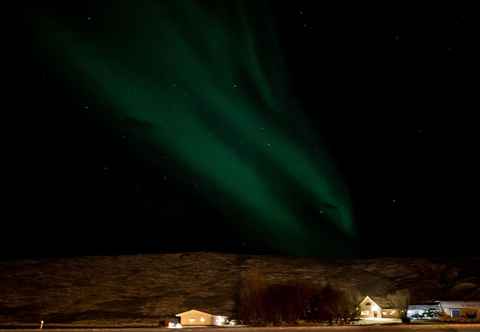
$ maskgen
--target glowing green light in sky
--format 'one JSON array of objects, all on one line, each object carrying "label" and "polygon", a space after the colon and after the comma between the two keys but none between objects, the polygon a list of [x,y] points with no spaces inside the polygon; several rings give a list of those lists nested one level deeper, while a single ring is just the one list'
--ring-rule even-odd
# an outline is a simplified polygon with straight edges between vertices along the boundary
[{"label": "glowing green light in sky", "polygon": [[348,196],[326,153],[312,157],[308,144],[285,127],[285,119],[294,119],[302,110],[291,108],[293,96],[289,93],[287,72],[268,13],[268,9],[258,2],[195,1],[173,0],[154,2],[146,1],[116,4],[97,17],[85,18],[85,22],[70,24],[46,20],[39,22],[42,44],[46,40],[53,51],[73,80],[81,74],[89,92],[112,105],[115,116],[132,118],[151,125],[144,132],[150,143],[170,152],[179,162],[187,166],[193,174],[202,176],[253,216],[255,221],[279,247],[294,253],[309,253],[304,239],[310,236],[301,216],[292,206],[289,196],[290,185],[300,188],[311,200],[310,204],[317,206],[319,224],[326,220],[350,237],[354,232]]}]

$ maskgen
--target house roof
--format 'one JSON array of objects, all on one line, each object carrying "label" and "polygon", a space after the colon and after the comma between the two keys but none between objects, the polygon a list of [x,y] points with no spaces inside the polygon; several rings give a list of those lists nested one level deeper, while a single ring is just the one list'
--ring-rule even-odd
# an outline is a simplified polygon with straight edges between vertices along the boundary
[{"label": "house roof", "polygon": [[373,298],[369,296],[366,296],[360,303],[360,305],[364,303],[365,301],[369,300],[374,303],[378,305],[381,309],[386,309],[395,308],[394,304],[386,299],[379,297],[375,297]]},{"label": "house roof", "polygon": [[190,310],[176,314],[175,316],[180,317],[187,314],[197,313],[198,314],[211,315],[212,317],[212,314],[205,312],[193,309],[191,310]]},{"label": "house roof", "polygon": [[440,306],[442,306],[442,308],[480,308],[480,301],[440,301]]},{"label": "house roof", "polygon": [[378,305],[383,309],[388,309],[395,308],[395,304],[392,302],[386,299],[378,297],[375,297],[374,299],[377,304]]},{"label": "house roof", "polygon": [[408,305],[407,310],[422,310],[435,309],[439,309],[439,304],[416,304],[414,305]]}]

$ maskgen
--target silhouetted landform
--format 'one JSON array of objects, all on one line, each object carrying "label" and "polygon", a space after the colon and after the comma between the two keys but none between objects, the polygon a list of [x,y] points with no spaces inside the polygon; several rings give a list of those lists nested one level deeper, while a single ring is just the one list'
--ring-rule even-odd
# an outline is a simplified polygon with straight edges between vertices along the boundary
[{"label": "silhouetted landform", "polygon": [[0,324],[6,326],[10,324],[34,324],[42,319],[48,324],[73,324],[78,325],[113,326],[125,324],[155,325],[179,312],[195,309],[232,317],[237,316],[237,302],[239,290],[249,272],[260,273],[268,284],[304,283],[309,285],[321,287],[327,284],[346,291],[360,300],[366,295],[390,301],[408,301],[412,303],[431,299],[480,300],[480,258],[443,258],[433,259],[411,258],[390,258],[359,260],[332,260],[289,257],[258,256],[196,252],[185,253],[145,255],[86,257],[0,262]]}]

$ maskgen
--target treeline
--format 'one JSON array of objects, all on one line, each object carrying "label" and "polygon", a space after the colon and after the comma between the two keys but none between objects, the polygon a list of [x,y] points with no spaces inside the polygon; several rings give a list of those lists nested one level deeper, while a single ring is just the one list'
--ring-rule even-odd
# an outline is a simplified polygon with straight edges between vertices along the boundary
[{"label": "treeline", "polygon": [[257,272],[250,272],[244,279],[240,288],[238,307],[239,319],[250,324],[294,324],[300,321],[325,322],[340,324],[349,322],[356,317],[356,300],[346,292],[328,284],[320,287],[303,283],[273,284],[267,284],[261,274]]}]

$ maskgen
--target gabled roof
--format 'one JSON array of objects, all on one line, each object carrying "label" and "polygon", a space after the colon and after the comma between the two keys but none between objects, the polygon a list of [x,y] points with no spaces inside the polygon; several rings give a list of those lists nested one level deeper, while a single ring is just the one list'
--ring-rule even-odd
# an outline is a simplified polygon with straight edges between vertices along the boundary
[{"label": "gabled roof", "polygon": [[194,313],[200,314],[211,315],[212,317],[212,314],[205,312],[193,309],[191,310],[190,310],[176,314],[175,316],[180,317],[184,315]]},{"label": "gabled roof", "polygon": [[440,307],[440,305],[439,304],[435,304],[431,303],[433,304],[420,304],[408,305],[407,310],[422,310],[435,309],[439,309]]},{"label": "gabled roof", "polygon": [[362,305],[364,302],[369,301],[375,304],[382,309],[388,309],[395,308],[394,304],[387,300],[379,297],[375,297],[373,300],[370,296],[366,296],[360,303],[359,305]]},{"label": "gabled roof", "polygon": [[374,303],[376,302],[372,300],[369,296],[365,296],[365,298],[358,304],[361,305],[365,302],[369,301]]},{"label": "gabled roof", "polygon": [[375,301],[371,298],[368,296],[366,296],[360,303],[359,305],[363,305],[365,302],[369,302],[376,305],[380,307],[381,306],[377,304],[376,301]]},{"label": "gabled roof", "polygon": [[442,306],[444,308],[480,308],[480,301],[440,301],[440,306]]}]

